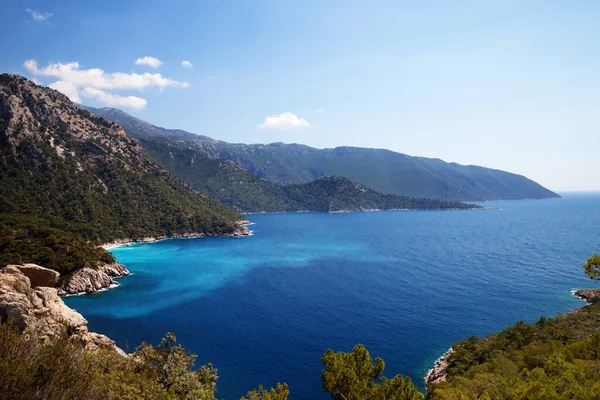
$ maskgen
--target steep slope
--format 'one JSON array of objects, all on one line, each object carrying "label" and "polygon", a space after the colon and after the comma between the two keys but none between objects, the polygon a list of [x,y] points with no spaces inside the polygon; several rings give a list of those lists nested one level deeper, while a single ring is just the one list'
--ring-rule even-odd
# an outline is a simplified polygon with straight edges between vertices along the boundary
[{"label": "steep slope", "polygon": [[96,251],[93,244],[121,238],[138,238],[150,236],[168,236],[188,234],[229,235],[244,233],[239,223],[242,217],[234,211],[192,189],[154,163],[140,150],[136,141],[127,137],[120,126],[76,107],[67,97],[52,89],[41,87],[19,76],[2,74],[0,78],[0,184],[3,189],[0,193],[0,264],[34,262],[66,272],[87,265],[104,256]]},{"label": "steep slope", "polygon": [[502,199],[535,199],[559,197],[557,194],[522,176],[498,170],[475,166],[466,166],[435,159],[409,156],[387,150],[350,147],[340,147],[333,149],[316,149],[305,145],[276,143],[265,145],[232,144],[178,130],[171,130],[157,127],[113,108],[91,109],[96,114],[121,124],[131,137],[162,143],[166,140],[173,145],[184,145],[211,159],[231,159],[243,166],[246,170],[256,176],[275,183],[286,184],[305,183],[327,175],[343,176],[382,193],[390,193],[415,197],[436,198],[463,201],[478,201]]}]

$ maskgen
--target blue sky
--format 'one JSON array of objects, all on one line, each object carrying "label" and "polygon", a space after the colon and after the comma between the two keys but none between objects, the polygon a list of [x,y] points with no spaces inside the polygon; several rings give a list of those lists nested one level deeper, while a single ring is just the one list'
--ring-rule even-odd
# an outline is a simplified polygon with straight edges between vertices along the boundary
[{"label": "blue sky", "polygon": [[20,74],[56,88],[90,106],[114,106],[160,126],[184,129],[226,141],[247,143],[294,142],[321,148],[345,145],[384,148],[409,154],[497,168],[525,175],[554,190],[600,190],[600,170],[596,156],[600,147],[600,44],[600,1],[371,1],[266,1],[41,1],[3,0],[0,10],[0,71]]}]

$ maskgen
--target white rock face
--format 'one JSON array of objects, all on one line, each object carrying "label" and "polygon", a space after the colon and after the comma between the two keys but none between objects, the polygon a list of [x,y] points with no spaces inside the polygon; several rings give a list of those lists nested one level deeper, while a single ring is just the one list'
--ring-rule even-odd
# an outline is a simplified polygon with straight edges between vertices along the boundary
[{"label": "white rock face", "polygon": [[61,294],[70,294],[93,293],[117,284],[118,283],[112,279],[115,277],[125,276],[130,274],[123,264],[117,263],[111,263],[109,264],[101,263],[96,270],[88,267],[79,270],[74,273],[69,280],[69,282],[61,287]]},{"label": "white rock face", "polygon": [[98,268],[102,272],[111,277],[118,277],[127,276],[131,274],[124,265],[120,263],[116,262],[114,263],[101,263]]},{"label": "white rock face", "polygon": [[125,356],[124,352],[116,346],[115,342],[103,335],[88,332],[86,319],[76,311],[66,306],[59,296],[56,288],[41,286],[32,287],[30,279],[15,266],[8,266],[0,271],[0,315],[2,323],[11,321],[19,332],[41,341],[49,341],[67,335],[72,341],[90,349],[106,348]]},{"label": "white rock face", "polygon": [[10,265],[18,269],[26,276],[30,279],[31,285],[32,287],[39,286],[44,286],[53,287],[57,284],[60,274],[56,271],[45,268],[35,264],[26,264],[22,265]]}]

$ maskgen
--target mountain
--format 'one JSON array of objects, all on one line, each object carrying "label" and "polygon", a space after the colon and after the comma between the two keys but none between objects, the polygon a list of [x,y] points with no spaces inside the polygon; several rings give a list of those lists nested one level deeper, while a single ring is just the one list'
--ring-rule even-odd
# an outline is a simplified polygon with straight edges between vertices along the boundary
[{"label": "mountain", "polygon": [[405,209],[433,210],[444,209],[472,209],[481,207],[475,205],[445,200],[421,198],[415,198],[390,194],[382,194],[346,178],[334,176],[326,176],[305,184],[301,184],[281,186],[285,197],[290,204],[297,204],[298,209],[302,209],[333,212],[341,211],[390,210]]},{"label": "mountain", "polygon": [[207,194],[241,212],[310,211],[334,212],[339,211],[354,211],[378,209],[463,209],[476,207],[457,202],[414,198],[395,195],[384,195],[343,177],[321,177],[310,182],[299,184],[283,185],[271,182],[251,174],[235,161],[228,159],[210,158],[202,144],[215,141],[203,135],[198,143],[198,136],[183,131],[169,130],[158,128],[144,121],[138,120],[118,110],[112,109],[101,109],[103,117],[124,125],[129,135],[138,139],[143,150],[158,163],[198,190]]},{"label": "mountain", "polygon": [[434,198],[461,201],[481,201],[503,199],[536,199],[561,197],[524,176],[489,168],[445,162],[441,160],[410,156],[388,150],[350,147],[340,147],[332,149],[316,149],[305,145],[276,143],[268,144],[232,144],[183,131],[160,128],[113,108],[91,109],[96,114],[122,125],[129,136],[146,141],[149,146],[157,146],[155,152],[166,152],[159,158],[171,157],[166,148],[160,148],[166,139],[169,147],[187,148],[189,158],[184,161],[191,165],[202,159],[231,159],[255,176],[271,182],[285,185],[309,182],[327,175],[343,176],[379,192],[425,198]]},{"label": "mountain", "polygon": [[239,222],[242,218],[237,212],[198,192],[153,162],[140,148],[137,141],[127,137],[123,128],[76,106],[63,94],[14,75],[2,74],[0,78],[0,219],[0,264],[34,262],[66,273],[110,256],[97,249],[95,245],[121,238],[139,238],[151,236],[173,236],[190,234],[231,235],[243,233]]}]

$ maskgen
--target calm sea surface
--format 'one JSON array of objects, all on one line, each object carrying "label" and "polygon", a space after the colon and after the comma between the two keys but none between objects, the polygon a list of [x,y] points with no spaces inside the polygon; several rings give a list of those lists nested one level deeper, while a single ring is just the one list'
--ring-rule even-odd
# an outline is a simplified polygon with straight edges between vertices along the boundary
[{"label": "calm sea surface", "polygon": [[570,291],[595,285],[583,276],[581,265],[593,252],[600,252],[600,194],[568,194],[561,200],[488,202],[484,205],[498,209],[489,211],[416,211],[342,214],[304,213],[250,215],[254,236],[239,238],[207,238],[165,241],[112,249],[118,260],[126,264],[133,275],[120,279],[120,287],[97,294],[65,298],[65,302],[88,318],[90,330],[106,334],[131,351],[143,341],[155,344],[169,331],[175,332],[179,342],[198,355],[197,366],[210,361],[219,369],[218,398],[235,399],[259,384],[271,386],[280,380],[289,383],[292,399],[327,399],[320,387],[321,356],[326,349],[349,351],[356,343],[363,343],[373,355],[386,360],[384,375],[407,374],[418,384],[435,359],[456,341],[472,335],[486,335],[521,320],[532,321],[583,305]]}]

